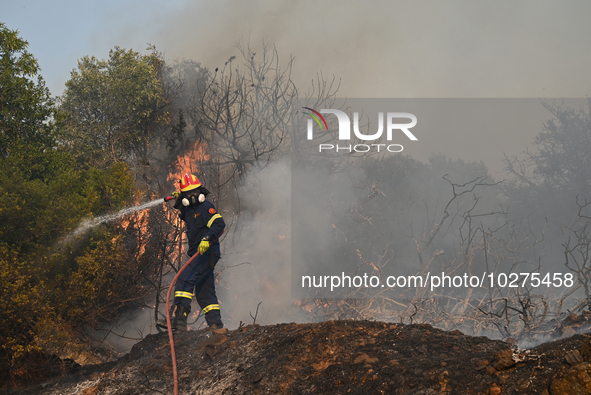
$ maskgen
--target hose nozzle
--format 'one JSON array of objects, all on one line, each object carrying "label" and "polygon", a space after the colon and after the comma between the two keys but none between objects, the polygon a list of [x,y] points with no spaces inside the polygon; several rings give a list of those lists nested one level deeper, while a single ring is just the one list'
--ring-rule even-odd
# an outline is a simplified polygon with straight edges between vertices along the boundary
[{"label": "hose nozzle", "polygon": [[167,196],[165,197],[164,198],[164,202],[167,202],[175,198],[172,196]]}]

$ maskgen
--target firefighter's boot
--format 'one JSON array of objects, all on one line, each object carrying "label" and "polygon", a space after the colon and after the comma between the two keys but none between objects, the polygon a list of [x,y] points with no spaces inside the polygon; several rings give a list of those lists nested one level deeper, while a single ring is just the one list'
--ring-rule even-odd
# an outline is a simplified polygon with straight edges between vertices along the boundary
[{"label": "firefighter's boot", "polygon": [[[181,331],[187,331],[187,320],[189,311],[181,305],[177,305],[174,315],[171,319],[171,328],[172,332]],[[166,320],[158,320],[156,324],[157,329],[161,332],[168,330]]]},{"label": "firefighter's boot", "polygon": [[224,327],[223,322],[222,324],[221,316],[219,308],[208,311],[205,315],[206,323],[208,324],[209,328],[214,329],[220,329]]},{"label": "firefighter's boot", "polygon": [[173,319],[171,321],[171,327],[173,332],[179,331],[186,332],[187,330],[187,321],[188,315],[190,311],[185,308],[185,307],[181,305],[177,305]]}]

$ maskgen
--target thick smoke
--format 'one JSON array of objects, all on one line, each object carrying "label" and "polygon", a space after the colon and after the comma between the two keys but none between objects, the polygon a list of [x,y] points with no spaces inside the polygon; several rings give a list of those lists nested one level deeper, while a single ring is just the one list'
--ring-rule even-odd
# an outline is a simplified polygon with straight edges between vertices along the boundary
[{"label": "thick smoke", "polygon": [[294,54],[298,62],[297,85],[306,89],[318,71],[342,78],[341,96],[346,97],[584,97],[590,89],[580,83],[589,66],[589,25],[587,21],[590,5],[582,0],[563,3],[544,1],[533,8],[530,3],[503,1],[492,4],[461,1],[438,3],[421,1],[385,3],[381,1],[365,1],[363,6],[335,1],[313,2],[280,2],[260,0],[248,2],[220,2],[194,1],[158,9],[158,13],[140,18],[127,18],[111,13],[104,15],[105,24],[112,26],[116,20],[125,28],[105,30],[103,25],[98,29],[95,45],[105,52],[104,41],[140,49],[148,41],[165,51],[168,59],[187,58],[195,59],[212,68],[219,67],[234,53],[233,46],[236,41],[246,39],[256,44],[264,41],[276,44],[284,55]]},{"label": "thick smoke", "polygon": [[290,278],[291,274],[291,188],[290,165],[287,160],[280,160],[259,171],[255,170],[248,174],[239,190],[242,206],[246,208],[240,215],[231,219],[233,226],[221,241],[223,257],[218,266],[219,275],[218,294],[221,301],[223,319],[231,327],[237,327],[241,321],[246,324],[254,322],[253,316],[258,324],[267,324],[280,322],[303,321],[296,311],[291,296]]}]

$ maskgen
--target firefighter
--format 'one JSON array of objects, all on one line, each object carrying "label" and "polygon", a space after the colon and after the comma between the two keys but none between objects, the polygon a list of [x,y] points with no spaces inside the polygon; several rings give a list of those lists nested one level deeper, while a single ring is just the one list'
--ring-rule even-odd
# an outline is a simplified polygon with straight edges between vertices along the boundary
[{"label": "firefighter", "polygon": [[[225,222],[212,203],[205,199],[209,192],[194,174],[185,174],[180,181],[180,192],[172,194],[177,198],[173,207],[180,210],[179,217],[185,222],[189,248],[187,253],[190,257],[199,251],[199,255],[181,274],[177,280],[174,299],[175,311],[171,324],[173,331],[187,331],[187,317],[191,310],[191,302],[194,295],[205,317],[208,326],[213,329],[223,328],[219,303],[215,291],[214,267],[220,258],[220,248],[219,239],[225,229]],[[166,324],[158,323],[160,327],[166,328]]]}]

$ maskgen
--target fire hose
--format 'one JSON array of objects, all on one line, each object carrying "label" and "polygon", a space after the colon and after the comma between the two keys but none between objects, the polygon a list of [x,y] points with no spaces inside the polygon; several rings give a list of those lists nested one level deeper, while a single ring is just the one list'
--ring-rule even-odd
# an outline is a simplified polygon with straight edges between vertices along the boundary
[{"label": "fire hose", "polygon": [[179,276],[185,269],[199,254],[198,250],[183,266],[178,272],[174,278],[170,285],[167,293],[166,304],[166,315],[167,329],[169,337],[171,349],[172,362],[173,370],[174,390],[174,394],[178,395],[178,376],[177,371],[175,350],[174,345],[173,334],[171,326],[170,311],[170,298],[171,292]]},{"label": "fire hose", "polygon": [[[166,316],[167,328],[171,349],[172,364],[173,368],[174,391],[174,395],[178,395],[178,378],[176,362],[176,356],[175,352],[173,334],[171,325],[170,312],[170,298],[171,292],[177,280],[180,275],[193,260],[199,255],[199,251],[197,251],[182,267],[178,272],[171,283],[168,290],[166,300]],[[172,200],[174,196],[168,196],[164,198],[165,202]]]}]

